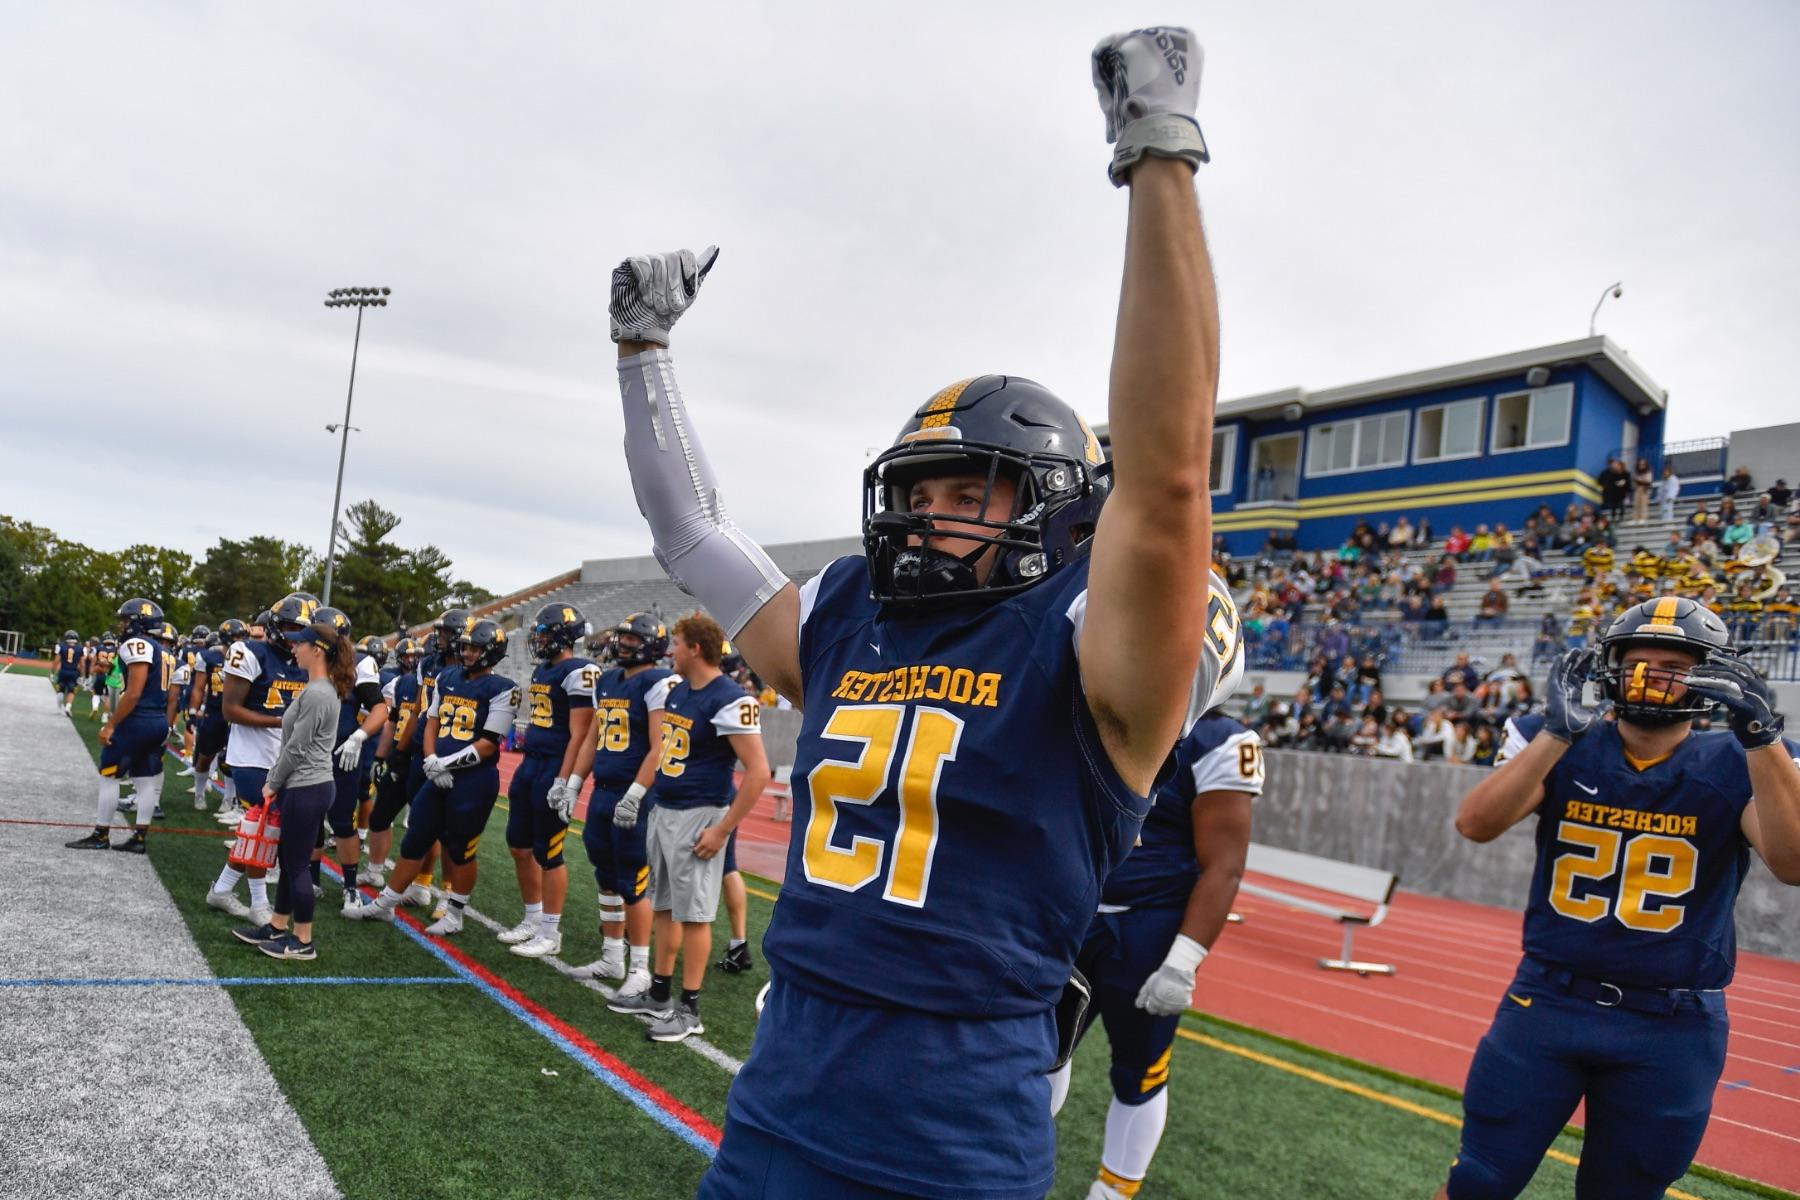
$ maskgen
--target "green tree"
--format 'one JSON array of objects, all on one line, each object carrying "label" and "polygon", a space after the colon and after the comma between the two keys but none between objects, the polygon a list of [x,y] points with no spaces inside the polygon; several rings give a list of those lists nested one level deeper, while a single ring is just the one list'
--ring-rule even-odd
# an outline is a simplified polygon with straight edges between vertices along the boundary
[{"label": "green tree", "polygon": [[[478,603],[494,597],[483,588],[452,578],[453,562],[437,547],[430,544],[408,549],[392,537],[403,520],[371,498],[352,504],[345,511],[338,534],[340,552],[333,571],[331,603],[346,613],[356,634],[385,634],[431,620],[446,607]],[[323,585],[322,563],[307,576],[311,590],[320,591]]]},{"label": "green tree", "polygon": [[50,644],[68,627],[87,635],[111,628],[116,604],[125,597],[110,595],[118,560],[81,544],[61,539],[50,529],[0,515],[0,544],[4,544],[9,567],[7,571],[12,598],[6,602],[7,619],[0,626],[20,630],[25,646],[32,649]]},{"label": "green tree", "polygon": [[140,595],[156,602],[163,608],[166,617],[181,632],[186,632],[193,621],[198,590],[195,585],[195,568],[191,556],[182,551],[146,544],[136,544],[116,554],[118,573],[110,590],[121,599]]},{"label": "green tree", "polygon": [[258,536],[240,541],[221,538],[195,570],[194,577],[198,597],[197,616],[213,625],[232,617],[246,620],[296,588],[315,558],[305,546],[266,536]]}]

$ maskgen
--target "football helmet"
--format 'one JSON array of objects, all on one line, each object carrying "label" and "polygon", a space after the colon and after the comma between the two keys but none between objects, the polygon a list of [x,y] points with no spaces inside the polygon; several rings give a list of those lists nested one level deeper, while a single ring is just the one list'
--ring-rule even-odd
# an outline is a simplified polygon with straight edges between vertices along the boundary
[{"label": "football helmet", "polygon": [[424,652],[419,642],[409,637],[403,637],[398,641],[393,650],[397,665],[402,672],[409,673],[415,669]]},{"label": "football helmet", "polygon": [[116,612],[118,624],[115,634],[119,637],[130,637],[136,635],[156,637],[164,620],[164,613],[157,604],[145,598],[132,598],[123,603]]},{"label": "football helmet", "polygon": [[164,620],[157,627],[154,632],[155,638],[167,649],[172,650],[176,648],[179,638],[177,631],[171,622]]},{"label": "football helmet", "polygon": [[1680,649],[1695,655],[1696,666],[1716,654],[1729,653],[1729,633],[1720,617],[1692,599],[1670,596],[1649,600],[1626,609],[1607,629],[1599,641],[1600,660],[1596,676],[1602,696],[1611,701],[1619,718],[1644,727],[1664,726],[1705,716],[1712,708],[1712,700],[1692,693],[1673,700],[1673,685],[1684,678],[1687,671],[1653,667],[1641,662],[1627,667],[1623,660],[1625,651],[1637,645]]},{"label": "football helmet", "polygon": [[[622,666],[652,665],[669,653],[669,630],[661,619],[650,613],[638,612],[629,615],[612,628],[611,651],[613,660]],[[627,634],[637,639],[635,646],[622,640]]]},{"label": "football helmet", "polygon": [[66,630],[62,636],[62,641],[66,643],[80,643],[80,636],[76,630]]},{"label": "football helmet", "polygon": [[[919,604],[951,598],[996,597],[1023,591],[1085,553],[1112,481],[1094,431],[1068,404],[1037,383],[1016,376],[984,375],[945,387],[916,411],[887,450],[877,456],[864,472],[863,538],[873,598],[885,604]],[[910,491],[914,482],[948,475],[971,475],[986,479],[983,503],[999,478],[1011,479],[1016,489],[1010,514],[999,520],[913,512]],[[959,538],[977,543],[969,553],[956,555],[929,545],[932,538]],[[984,581],[976,564],[992,548],[995,560]],[[939,529],[939,522],[953,520],[962,528]]]},{"label": "football helmet", "polygon": [[266,632],[273,619],[271,610],[265,609],[258,612],[249,622],[251,626],[263,628]]},{"label": "football helmet", "polygon": [[314,622],[327,624],[339,634],[348,637],[351,632],[351,622],[347,615],[337,608],[329,606],[315,606],[312,619]]},{"label": "football helmet", "polygon": [[315,609],[321,605],[321,602],[317,596],[309,592],[303,591],[297,591],[292,594],[311,604]]},{"label": "football helmet", "polygon": [[[455,643],[458,652],[462,654],[464,668],[471,671],[490,669],[505,658],[507,647],[506,634],[497,622],[484,619],[478,620],[471,618],[468,626]],[[475,662],[470,662],[467,653],[470,649],[476,652]]]},{"label": "football helmet", "polygon": [[468,609],[453,608],[447,610],[441,615],[429,637],[435,635],[435,652],[442,657],[454,655],[459,638],[473,626],[474,618]]},{"label": "football helmet", "polygon": [[293,648],[285,639],[285,633],[303,628],[311,623],[318,608],[317,604],[296,593],[285,597],[272,607],[264,624],[267,642],[285,658],[292,658]]},{"label": "football helmet", "polygon": [[101,640],[101,650],[111,653],[117,650],[119,643],[115,636],[108,634]]},{"label": "football helmet", "polygon": [[540,662],[550,662],[565,650],[571,650],[592,631],[591,625],[579,609],[567,604],[549,604],[540,608],[536,615],[529,638],[529,645],[533,654]]},{"label": "football helmet", "polygon": [[204,648],[209,649],[217,648],[225,643],[220,633],[215,632],[209,634],[204,641]]},{"label": "football helmet", "polygon": [[235,618],[229,618],[222,622],[215,636],[225,645],[230,645],[249,638],[249,629],[245,622]]},{"label": "football helmet", "polygon": [[190,632],[190,640],[203,644],[213,631],[206,624],[196,624]]},{"label": "football helmet", "polygon": [[389,654],[388,647],[383,639],[375,635],[368,635],[357,642],[356,647],[359,651],[369,656],[375,661],[377,668],[385,667]]},{"label": "football helmet", "polygon": [[745,667],[745,662],[741,654],[736,651],[731,642],[727,638],[722,644],[720,668],[726,675],[734,676]]}]

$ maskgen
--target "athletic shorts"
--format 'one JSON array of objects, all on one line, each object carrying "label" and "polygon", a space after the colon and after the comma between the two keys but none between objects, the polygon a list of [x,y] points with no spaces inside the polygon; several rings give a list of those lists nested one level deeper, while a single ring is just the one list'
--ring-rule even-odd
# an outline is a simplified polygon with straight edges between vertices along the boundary
[{"label": "athletic shorts", "polygon": [[208,711],[204,716],[196,733],[195,754],[200,757],[212,758],[218,755],[225,747],[229,738],[230,726],[221,713]]},{"label": "athletic shorts", "polygon": [[357,810],[362,796],[366,777],[361,769],[345,772],[333,767],[334,794],[324,824],[335,838],[348,838],[355,835]]},{"label": "athletic shorts", "polygon": [[170,728],[159,714],[139,718],[135,715],[115,727],[109,743],[102,747],[99,771],[102,776],[134,779],[162,775],[163,749]]},{"label": "athletic shorts", "polygon": [[522,759],[509,784],[509,808],[505,834],[508,847],[514,850],[531,850],[539,866],[548,869],[563,865],[563,847],[569,825],[549,806],[548,795],[551,785],[556,782],[561,764],[560,757],[527,754]]},{"label": "athletic shorts", "polygon": [[75,691],[79,681],[78,672],[71,671],[58,671],[56,678],[56,688],[59,693],[66,695],[71,694]]},{"label": "athletic shorts", "polygon": [[674,920],[684,923],[712,923],[716,914],[724,865],[722,852],[705,861],[695,855],[692,848],[703,829],[720,822],[727,810],[727,806],[708,806],[680,810],[660,805],[650,811],[647,841],[653,911],[670,911]]},{"label": "athletic shorts", "polygon": [[597,781],[588,802],[582,838],[600,890],[621,896],[627,905],[642,900],[649,894],[649,862],[647,846],[647,829],[655,810],[653,798],[646,796],[637,823],[626,829],[612,824],[612,815],[625,789],[603,788]]}]

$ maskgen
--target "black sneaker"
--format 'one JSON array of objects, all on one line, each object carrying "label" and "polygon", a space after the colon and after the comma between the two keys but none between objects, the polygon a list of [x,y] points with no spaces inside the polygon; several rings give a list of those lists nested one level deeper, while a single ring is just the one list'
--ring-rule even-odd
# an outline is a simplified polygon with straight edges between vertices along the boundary
[{"label": "black sneaker", "polygon": [[165,814],[162,806],[159,804],[154,807],[153,816],[153,820],[161,820],[165,819]]},{"label": "black sneaker", "polygon": [[133,834],[126,841],[112,847],[116,851],[139,854],[145,854],[147,850],[146,840],[142,832]]},{"label": "black sneaker", "polygon": [[746,942],[735,947],[729,948],[724,956],[714,964],[716,968],[728,973],[742,973],[752,971],[755,965]]},{"label": "black sneaker", "polygon": [[265,923],[260,926],[251,926],[235,927],[230,930],[231,935],[246,944],[259,947],[264,944],[287,936],[286,930],[278,930],[270,923]]},{"label": "black sneaker", "polygon": [[310,942],[302,942],[293,933],[283,933],[272,939],[261,943],[257,946],[258,950],[269,957],[286,960],[309,961],[316,959],[314,944]]},{"label": "black sneaker", "polygon": [[112,848],[108,834],[100,829],[95,829],[87,835],[64,844],[66,848],[82,850],[104,850]]}]

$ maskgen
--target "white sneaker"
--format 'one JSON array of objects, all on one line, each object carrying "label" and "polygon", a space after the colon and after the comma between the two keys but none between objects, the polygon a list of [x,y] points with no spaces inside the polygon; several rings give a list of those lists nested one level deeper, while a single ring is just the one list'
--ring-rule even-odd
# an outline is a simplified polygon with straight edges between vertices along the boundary
[{"label": "white sneaker", "polygon": [[266,904],[251,906],[248,916],[249,923],[258,927],[271,923],[273,914],[272,906]]},{"label": "white sneaker", "polygon": [[511,946],[511,953],[528,958],[541,958],[559,954],[562,946],[562,936],[560,927],[546,932],[536,933],[529,941]]},{"label": "white sneaker", "polygon": [[379,889],[385,885],[385,875],[381,870],[371,865],[365,864],[358,869],[358,883]]},{"label": "white sneaker", "polygon": [[463,927],[463,915],[461,910],[449,907],[446,900],[446,910],[443,915],[426,928],[425,932],[430,935],[439,936],[446,936],[460,932]]},{"label": "white sneaker", "polygon": [[196,798],[194,804],[195,810],[203,812],[208,810],[208,803],[204,793]]},{"label": "white sneaker", "polygon": [[430,914],[434,921],[442,920],[450,910],[447,895],[437,894],[436,902]]},{"label": "white sneaker", "polygon": [[219,891],[209,889],[204,900],[208,907],[224,912],[235,918],[248,918],[251,910],[230,891]]},{"label": "white sneaker", "polygon": [[604,956],[574,969],[571,974],[578,978],[607,979],[623,980],[626,975],[626,963],[623,956],[610,957]]},{"label": "white sneaker", "polygon": [[218,823],[227,826],[238,826],[241,822],[241,815],[234,806],[219,809],[215,818]]},{"label": "white sneaker", "polygon": [[194,769],[191,763],[178,773],[178,776],[185,777],[192,777],[194,774]]},{"label": "white sneaker", "polygon": [[377,919],[391,919],[392,910],[381,909],[374,899],[368,897],[360,892],[353,891],[345,893],[340,913],[341,917],[352,920]]},{"label": "white sneaker", "polygon": [[432,902],[431,890],[427,887],[416,882],[411,884],[403,895],[402,904],[418,907],[424,907]]},{"label": "white sneaker", "polygon": [[498,934],[497,938],[501,943],[514,946],[529,942],[536,936],[539,920],[536,915],[526,915],[517,925]]}]

